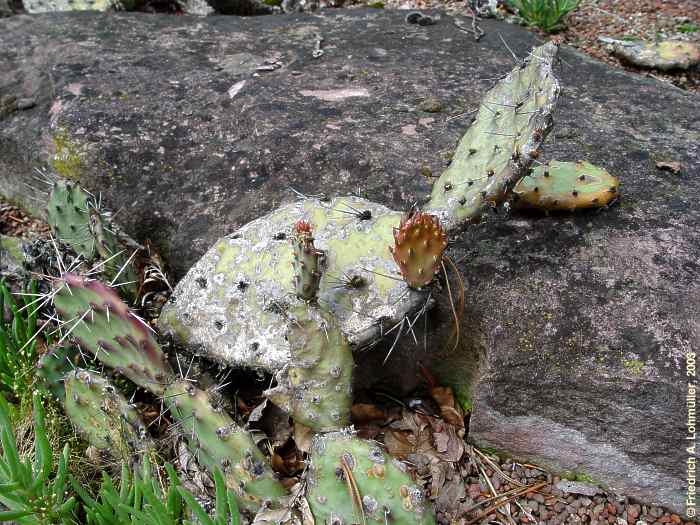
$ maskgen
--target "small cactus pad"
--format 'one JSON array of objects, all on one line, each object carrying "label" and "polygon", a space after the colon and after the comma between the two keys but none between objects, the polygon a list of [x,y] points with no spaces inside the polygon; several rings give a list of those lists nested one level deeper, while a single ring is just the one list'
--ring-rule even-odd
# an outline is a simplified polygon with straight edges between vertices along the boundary
[{"label": "small cactus pad", "polygon": [[140,386],[158,395],[162,394],[166,384],[170,383],[174,376],[172,370],[149,328],[129,310],[113,289],[98,281],[67,273],[61,279],[56,281],[57,291],[54,298],[54,305],[61,320],[67,322],[67,329],[84,350],[88,350],[105,365],[124,375]]},{"label": "small cactus pad", "polygon": [[419,290],[431,283],[440,266],[442,259],[442,255],[447,245],[447,237],[437,217],[426,213],[417,212],[410,216],[402,219],[400,227],[394,229],[395,246],[389,248],[398,266],[405,281],[411,288]]},{"label": "small cactus pad", "polygon": [[315,307],[301,305],[289,312],[290,322],[287,336],[290,346],[292,356],[289,367],[278,374],[279,386],[265,393],[274,403],[288,411],[294,420],[317,431],[339,430],[349,425],[352,399],[352,374],[354,363],[351,349],[345,337],[331,316]]},{"label": "small cactus pad", "polygon": [[95,373],[79,368],[65,376],[65,411],[75,428],[96,448],[104,451],[117,460],[129,462],[135,456],[151,447],[151,443],[147,436],[146,428],[135,408],[131,406],[107,379]]},{"label": "small cactus pad", "polygon": [[377,443],[357,438],[346,432],[339,432],[315,436],[311,451],[311,465],[309,469],[307,498],[316,522],[325,524],[348,525],[362,523],[370,524],[415,525],[431,525],[437,523],[430,504],[426,501],[423,492],[405,471],[405,466],[387,455]]},{"label": "small cactus pad", "polygon": [[90,228],[90,197],[79,186],[71,183],[57,182],[54,186],[47,205],[47,219],[55,236],[64,243],[70,246],[73,250],[87,261],[91,261],[97,256],[97,252],[93,235]]},{"label": "small cactus pad", "polygon": [[208,393],[195,387],[191,382],[180,380],[171,384],[163,395],[172,415],[181,426],[182,434],[196,458],[210,469],[217,467],[223,470],[228,487],[234,490],[242,507],[255,512],[265,500],[272,500],[287,493],[276,479],[266,459],[254,442],[250,434],[238,427],[228,414],[219,407],[213,406]]},{"label": "small cactus pad", "polygon": [[299,220],[295,225],[292,236],[292,240],[294,255],[293,265],[294,269],[294,284],[298,298],[308,301],[314,300],[318,291],[321,277],[321,265],[324,255],[323,253],[315,248],[312,230],[312,226],[307,222]]},{"label": "small cactus pad", "polygon": [[552,112],[559,93],[559,84],[552,71],[552,66],[559,47],[554,43],[550,42],[533,50],[528,58],[487,92],[480,106],[476,119],[461,140],[449,168],[443,173],[435,184],[426,211],[437,215],[448,231],[460,228],[470,222],[478,222],[488,209],[495,206],[507,197],[514,184],[526,174],[552,124]]},{"label": "small cactus pad", "polygon": [[520,180],[513,191],[517,197],[516,206],[524,208],[535,208],[549,211],[558,210],[570,210],[601,207],[609,204],[619,196],[619,180],[611,175],[605,170],[583,161],[575,162],[569,162],[551,161],[548,166],[538,166],[532,173]]},{"label": "small cactus pad", "polygon": [[70,372],[76,368],[80,354],[76,347],[69,345],[65,345],[52,348],[39,358],[36,368],[35,374],[39,387],[44,391],[50,393],[57,399],[61,401],[65,398],[64,377]]}]

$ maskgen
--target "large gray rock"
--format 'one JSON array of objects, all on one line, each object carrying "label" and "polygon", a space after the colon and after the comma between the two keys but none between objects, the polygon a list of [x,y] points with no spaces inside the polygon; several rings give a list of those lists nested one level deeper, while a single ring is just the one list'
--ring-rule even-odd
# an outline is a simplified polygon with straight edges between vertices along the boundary
[{"label": "large gray rock", "polygon": [[[0,22],[0,95],[37,98],[36,107],[9,114],[0,123],[0,192],[38,211],[43,203],[33,169],[44,162],[100,193],[132,236],[155,241],[178,278],[219,238],[296,197],[291,188],[307,194],[343,195],[355,192],[398,211],[428,196],[430,185],[420,172],[440,173],[470,117],[449,118],[473,110],[489,83],[514,65],[498,34],[523,55],[537,42],[535,36],[518,27],[483,21],[487,35],[477,43],[444,16],[435,26],[405,25],[403,12],[339,11],[332,14],[251,19],[82,14],[10,18]],[[590,160],[622,178],[622,201],[610,210],[576,215],[500,215],[454,239],[450,250],[465,278],[466,298],[458,349],[447,344],[451,314],[443,293],[435,310],[415,327],[428,325],[428,338],[405,336],[385,367],[380,366],[391,343],[356,355],[363,383],[399,376],[406,390],[415,385],[418,360],[458,387],[463,401],[473,403],[470,436],[479,443],[600,481],[622,493],[682,510],[686,460],[684,352],[700,346],[700,210],[699,98],[650,79],[631,76],[564,49],[560,74],[564,90],[544,160]],[[417,109],[423,99],[435,95],[446,110],[426,114]],[[677,175],[655,170],[655,161],[680,161],[685,169]],[[317,33],[324,37],[322,58],[312,58]]]}]

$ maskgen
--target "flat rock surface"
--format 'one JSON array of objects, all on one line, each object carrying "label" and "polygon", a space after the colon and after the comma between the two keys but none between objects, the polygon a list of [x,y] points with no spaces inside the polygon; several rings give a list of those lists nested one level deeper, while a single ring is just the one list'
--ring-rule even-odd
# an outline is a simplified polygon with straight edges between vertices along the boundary
[{"label": "flat rock surface", "polygon": [[630,63],[640,67],[656,69],[664,71],[676,69],[688,69],[700,63],[700,49],[696,43],[690,42],[666,40],[659,42],[634,42],[616,41],[612,45],[613,54]]},{"label": "flat rock surface", "polygon": [[[522,57],[538,40],[520,27],[484,21],[485,37],[477,43],[444,16],[434,26],[405,25],[402,12],[346,11],[314,16],[201,19],[130,14],[104,15],[89,13],[13,17],[0,21],[0,94],[36,99],[36,106],[8,114],[0,122],[0,192],[38,211],[46,202],[34,169],[44,163],[100,193],[126,230],[140,241],[152,239],[179,278],[219,238],[296,197],[292,189],[308,194],[357,194],[399,211],[428,196],[431,184],[421,173],[440,174],[469,121],[469,116],[492,79],[510,70],[514,61],[498,34]],[[588,160],[621,178],[622,201],[608,210],[578,214],[496,216],[454,240],[450,251],[465,279],[466,293],[459,349],[440,353],[440,335],[449,331],[450,310],[441,302],[429,319],[436,326],[435,339],[404,338],[385,367],[374,370],[414,378],[418,360],[472,395],[471,439],[522,458],[589,477],[625,494],[682,511],[687,460],[685,352],[700,347],[700,134],[698,97],[650,79],[636,78],[563,49],[560,71],[563,89],[552,132],[540,160]],[[656,161],[679,161],[683,167],[679,175],[655,169]],[[439,97],[443,110],[434,114],[417,108],[431,96]],[[377,351],[358,355],[359,369],[372,368]],[[322,58],[312,58],[317,33],[324,37]]]}]

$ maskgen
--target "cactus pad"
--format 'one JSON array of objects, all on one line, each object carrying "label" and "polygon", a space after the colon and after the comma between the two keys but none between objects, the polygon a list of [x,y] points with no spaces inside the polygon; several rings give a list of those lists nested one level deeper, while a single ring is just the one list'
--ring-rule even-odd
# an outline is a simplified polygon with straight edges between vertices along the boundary
[{"label": "cactus pad", "polygon": [[433,187],[431,198],[425,210],[438,216],[448,231],[460,228],[470,222],[478,222],[487,210],[505,199],[515,183],[526,175],[533,158],[537,156],[538,148],[550,130],[552,123],[551,114],[559,92],[559,84],[552,71],[553,62],[558,50],[557,45],[550,42],[533,50],[527,59],[487,92],[480,106],[476,119],[461,140],[449,168],[443,173]]},{"label": "cactus pad", "polygon": [[131,461],[133,456],[151,447],[151,443],[147,436],[146,428],[134,407],[130,405],[107,379],[97,374],[81,369],[77,369],[65,376],[65,411],[76,429],[96,448],[106,452],[117,460]]},{"label": "cactus pad", "polygon": [[303,221],[299,221],[295,224],[292,239],[294,255],[293,265],[294,269],[294,284],[298,298],[308,301],[314,300],[318,291],[321,277],[321,264],[323,260],[324,254],[315,248],[312,230],[312,226],[307,222]]},{"label": "cactus pad", "polygon": [[72,335],[82,348],[89,351],[105,365],[124,375],[140,386],[158,395],[162,394],[166,384],[171,382],[174,376],[172,370],[149,328],[131,312],[113,289],[98,281],[90,280],[74,274],[66,274],[55,283],[58,288],[54,300],[54,305],[60,318],[67,323]]},{"label": "cactus pad", "polygon": [[290,346],[292,357],[289,367],[278,374],[279,386],[265,393],[273,402],[290,413],[296,422],[302,423],[316,431],[338,430],[349,425],[350,411],[352,400],[352,373],[354,364],[351,350],[347,340],[331,316],[312,306],[300,306],[289,312],[290,322],[287,336]]},{"label": "cactus pad", "polygon": [[357,438],[344,432],[318,435],[314,438],[311,453],[311,464],[307,478],[309,487],[307,497],[316,523],[347,525],[362,523],[383,525],[389,523],[396,525],[431,525],[437,523],[430,504],[425,499],[422,491],[405,471],[404,465],[386,455],[378,444]]},{"label": "cactus pad", "polygon": [[447,245],[447,237],[436,216],[419,212],[403,218],[399,228],[394,230],[395,245],[390,249],[405,281],[412,288],[419,290],[430,283],[439,269],[442,261],[442,255]]},{"label": "cactus pad", "polygon": [[402,278],[388,248],[394,241],[392,232],[400,223],[402,214],[357,197],[339,197],[327,202],[308,199],[289,204],[253,221],[230,235],[221,239],[206,253],[177,285],[171,302],[165,304],[158,323],[163,332],[172,334],[185,344],[198,346],[206,356],[229,365],[261,368],[276,373],[290,362],[291,352],[286,337],[289,322],[283,311],[305,303],[296,296],[293,273],[294,250],[289,238],[290,225],[302,218],[313,225],[314,247],[325,252],[324,270],[321,276],[317,303],[332,314],[352,345],[364,346],[381,335],[383,331],[422,307],[426,299],[424,294],[410,289]]},{"label": "cactus pad", "polygon": [[96,257],[97,253],[93,235],[90,226],[90,197],[77,185],[68,183],[58,182],[54,185],[47,206],[47,219],[55,236],[70,247],[87,261],[91,261]]},{"label": "cactus pad", "polygon": [[571,210],[606,206],[619,196],[619,180],[611,175],[605,170],[582,160],[576,163],[568,162],[551,161],[548,166],[538,166],[532,173],[520,180],[514,189],[514,193],[517,197],[516,206],[524,208],[534,208],[546,210]]},{"label": "cactus pad", "polygon": [[65,398],[65,390],[63,382],[66,375],[77,367],[80,354],[77,348],[69,345],[65,345],[52,348],[38,359],[35,375],[39,386],[43,391],[51,393],[55,398],[61,401]]},{"label": "cactus pad", "polygon": [[191,382],[181,380],[175,382],[166,389],[164,397],[172,415],[181,426],[183,436],[188,441],[190,450],[198,460],[210,469],[218,467],[223,471],[228,487],[234,490],[242,506],[249,510],[257,510],[264,500],[272,500],[286,494],[286,490],[275,478],[267,461],[252,439],[250,434],[238,427],[234,421],[220,408],[213,406],[208,394],[194,386]]}]

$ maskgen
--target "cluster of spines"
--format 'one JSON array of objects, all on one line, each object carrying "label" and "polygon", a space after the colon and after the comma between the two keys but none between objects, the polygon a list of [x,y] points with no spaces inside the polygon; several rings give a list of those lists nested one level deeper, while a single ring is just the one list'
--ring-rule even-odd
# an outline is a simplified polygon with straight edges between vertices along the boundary
[{"label": "cluster of spines", "polygon": [[316,297],[320,283],[324,253],[314,247],[314,241],[312,227],[310,223],[300,220],[294,225],[292,238],[293,248],[294,284],[296,293],[299,298],[308,301],[313,301]]},{"label": "cluster of spines", "polygon": [[405,281],[409,287],[419,290],[431,283],[441,266],[443,253],[447,245],[447,236],[437,216],[421,212],[417,212],[402,218],[399,228],[395,228],[393,233],[395,243],[393,247],[389,247]]}]

